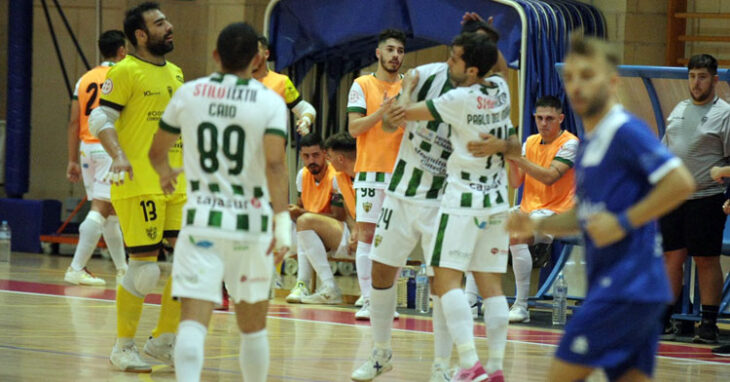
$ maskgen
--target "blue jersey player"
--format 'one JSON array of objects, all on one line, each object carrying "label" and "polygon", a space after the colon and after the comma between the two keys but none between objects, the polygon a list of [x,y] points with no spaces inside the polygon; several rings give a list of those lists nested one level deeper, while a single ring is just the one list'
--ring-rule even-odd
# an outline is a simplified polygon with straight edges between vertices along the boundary
[{"label": "blue jersey player", "polygon": [[610,380],[649,381],[652,375],[662,314],[671,295],[662,254],[661,238],[655,220],[680,204],[694,189],[693,178],[683,164],[664,147],[645,123],[627,112],[616,100],[618,58],[599,40],[575,36],[571,40],[571,50],[565,61],[564,80],[566,91],[575,112],[582,117],[586,135],[580,144],[576,160],[576,205],[571,211],[535,222],[525,215],[512,215],[506,225],[515,235],[531,235],[535,231],[558,235],[580,231],[584,237],[588,287],[585,302],[568,323],[549,373],[549,381],[581,381],[598,368],[603,368]]}]

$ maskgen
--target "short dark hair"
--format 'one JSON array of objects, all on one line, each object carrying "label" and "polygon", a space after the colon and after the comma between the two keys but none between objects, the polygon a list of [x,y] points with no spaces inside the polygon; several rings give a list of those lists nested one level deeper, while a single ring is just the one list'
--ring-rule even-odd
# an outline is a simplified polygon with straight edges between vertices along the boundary
[{"label": "short dark hair", "polygon": [[346,131],[341,131],[331,136],[326,140],[325,145],[326,149],[331,149],[335,151],[339,151],[352,152],[356,151],[356,139],[352,137],[350,133]]},{"label": "short dark hair", "polygon": [[219,33],[217,41],[216,48],[220,57],[223,69],[227,71],[237,71],[245,69],[251,62],[251,61],[258,52],[258,35],[250,25],[244,22],[237,22],[228,25]]},{"label": "short dark hair", "polygon": [[399,30],[395,29],[384,29],[378,36],[378,45],[379,45],[389,39],[394,39],[400,42],[405,46],[406,41],[406,37],[405,33]]},{"label": "short dark hair", "polygon": [[485,21],[475,20],[471,19],[466,21],[462,26],[461,33],[475,33],[481,30],[481,31],[485,32],[492,42],[496,44],[499,40],[500,36],[499,32],[486,22]]},{"label": "short dark hair", "polygon": [[486,35],[471,33],[462,33],[454,38],[451,46],[459,46],[463,48],[462,60],[464,60],[466,68],[473,67],[478,67],[478,76],[482,77],[487,74],[496,63],[498,56],[497,46]]},{"label": "short dark hair", "polygon": [[321,135],[318,132],[314,131],[304,136],[300,140],[300,147],[305,147],[318,146],[323,149],[323,144]]},{"label": "short dark hair", "polygon": [[717,60],[712,56],[708,54],[699,54],[691,57],[688,63],[688,70],[706,68],[710,74],[714,76],[717,74],[718,64]]},{"label": "short dark hair", "polygon": [[109,30],[102,33],[99,38],[98,43],[98,47],[103,58],[111,58],[115,57],[119,48],[125,45],[125,36],[123,32],[119,30]]},{"label": "short dark hair", "polygon": [[131,44],[136,47],[138,43],[135,34],[135,30],[141,29],[148,32],[143,15],[146,12],[152,10],[159,10],[161,6],[156,2],[144,2],[130,9],[126,12],[123,24],[124,28],[124,32]]},{"label": "short dark hair", "polygon": [[553,108],[562,113],[562,103],[560,99],[555,96],[551,95],[547,95],[540,98],[536,101],[535,107],[548,107]]},{"label": "short dark hair", "polygon": [[568,56],[572,54],[593,58],[596,57],[602,57],[614,70],[620,63],[620,59],[618,53],[604,40],[599,39],[595,37],[591,37],[583,36],[582,31],[573,31],[570,36],[570,47]]},{"label": "short dark hair", "polygon": [[267,37],[262,35],[258,37],[258,42],[261,43],[267,50],[269,47],[269,41]]}]

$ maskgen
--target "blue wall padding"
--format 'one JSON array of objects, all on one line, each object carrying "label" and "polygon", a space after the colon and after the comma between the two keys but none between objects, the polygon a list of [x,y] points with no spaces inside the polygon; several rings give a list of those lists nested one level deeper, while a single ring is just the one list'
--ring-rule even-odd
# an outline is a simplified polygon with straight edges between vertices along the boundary
[{"label": "blue wall padding", "polygon": [[7,121],[5,171],[5,189],[8,197],[18,198],[28,191],[29,183],[30,138],[32,55],[33,1],[10,1],[8,7],[8,44]]},{"label": "blue wall padding", "polygon": [[0,221],[7,220],[11,228],[12,234],[12,252],[26,252],[41,253],[40,235],[51,234],[59,227],[61,219],[61,202],[56,200],[34,200],[12,199],[0,199]]}]

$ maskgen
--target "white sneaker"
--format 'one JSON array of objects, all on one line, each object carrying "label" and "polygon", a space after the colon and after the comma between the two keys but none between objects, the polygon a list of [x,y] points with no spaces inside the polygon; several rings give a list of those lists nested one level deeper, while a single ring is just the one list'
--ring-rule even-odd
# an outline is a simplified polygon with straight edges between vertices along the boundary
[{"label": "white sneaker", "polygon": [[110,361],[114,366],[123,371],[145,373],[151,372],[151,366],[143,360],[133,342],[128,345],[123,346],[118,344],[118,343],[114,345],[112,352],[110,356]]},{"label": "white sneaker", "polygon": [[[369,299],[365,299],[363,305],[359,311],[355,313],[355,319],[358,320],[370,320],[370,301]],[[398,319],[400,315],[397,311],[394,311],[393,319]]]},{"label": "white sneaker", "polygon": [[290,293],[286,298],[286,302],[291,303],[301,303],[301,298],[310,294],[308,288],[303,281],[298,281],[294,288],[292,289]]},{"label": "white sneaker", "polygon": [[439,363],[434,363],[432,366],[431,378],[430,376],[429,382],[447,382],[451,381],[451,379],[456,370],[454,369],[449,369],[448,365],[444,365]]},{"label": "white sneaker", "polygon": [[514,304],[510,310],[509,315],[509,323],[526,323],[530,321],[530,316],[529,312],[526,307],[518,304]]},{"label": "white sneaker", "polygon": [[355,319],[358,320],[370,320],[370,300],[368,299],[364,299],[363,304],[359,311],[355,313]]},{"label": "white sneaker", "polygon": [[70,267],[66,271],[64,278],[65,281],[74,285],[104,286],[106,283],[104,279],[96,277],[85,267],[81,270],[77,271]]},{"label": "white sneaker", "polygon": [[301,304],[326,304],[333,305],[342,304],[343,301],[341,291],[335,286],[325,286],[319,291],[313,294],[306,296],[301,297]]},{"label": "white sneaker", "polygon": [[354,304],[356,307],[362,307],[364,303],[364,298],[361,294],[360,296],[356,301]]},{"label": "white sneaker", "polygon": [[170,365],[174,365],[174,345],[175,335],[171,333],[164,333],[157,338],[149,337],[144,347],[144,353],[166,364]]},{"label": "white sneaker", "polygon": [[122,282],[124,277],[125,276],[128,269],[127,267],[123,267],[125,268],[121,268],[116,271],[116,281],[117,285],[121,285]]},{"label": "white sneaker", "polygon": [[[373,349],[372,353],[369,359],[352,373],[351,376],[352,381],[359,382],[366,382],[371,381],[378,376],[389,371],[393,368],[391,363],[392,353],[391,349]],[[363,307],[364,307],[367,300],[365,300]]]}]

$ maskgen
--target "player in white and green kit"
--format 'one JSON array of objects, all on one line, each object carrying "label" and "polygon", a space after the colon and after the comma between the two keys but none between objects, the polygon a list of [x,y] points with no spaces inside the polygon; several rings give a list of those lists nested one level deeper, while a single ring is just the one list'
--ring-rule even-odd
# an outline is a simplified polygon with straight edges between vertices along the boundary
[{"label": "player in white and green kit", "polygon": [[[433,224],[436,219],[446,180],[446,164],[452,150],[448,137],[450,127],[445,123],[421,121],[407,122],[394,168],[376,227],[370,257],[373,261],[370,315],[374,348],[370,359],[352,373],[353,381],[369,381],[381,374],[392,369],[391,358],[392,353],[391,346],[392,319],[395,310],[396,292],[394,281],[398,269],[406,264],[407,258],[419,242],[425,254],[429,253],[430,240],[433,236]],[[448,67],[446,63],[434,63],[420,66],[415,69],[420,73],[419,81],[411,97],[414,102],[437,97],[453,88],[448,77]],[[435,360],[432,369],[432,380],[448,380],[447,373],[452,346],[451,339],[443,321],[437,318],[438,302],[436,298],[434,305]]]},{"label": "player in white and green kit", "polygon": [[[433,293],[438,296],[445,321],[459,354],[461,371],[452,378],[456,381],[481,381],[489,377],[489,381],[503,381],[502,367],[508,319],[508,306],[501,288],[501,276],[506,270],[509,238],[503,226],[509,206],[507,198],[507,174],[504,167],[504,155],[520,155],[520,147],[510,120],[510,99],[507,84],[500,76],[485,76],[497,60],[497,47],[485,36],[467,33],[454,38],[448,64],[450,77],[456,88],[436,98],[409,105],[405,116],[407,120],[429,120],[448,123],[451,127],[450,139],[454,150],[447,163],[447,187],[438,212],[436,235],[430,249],[430,263],[434,268]],[[485,371],[478,359],[473,341],[473,321],[470,307],[461,286],[463,272],[472,271],[484,301],[485,321],[489,335],[489,360]],[[407,75],[403,88],[405,99],[409,99],[418,74],[413,72]]]},{"label": "player in white and green kit", "polygon": [[257,54],[257,34],[247,23],[233,23],[220,32],[214,57],[221,65],[222,71],[184,84],[174,95],[163,115],[149,156],[159,176],[162,188],[166,193],[173,191],[175,175],[181,170],[170,168],[166,153],[180,134],[185,142],[184,167],[188,183],[188,200],[183,214],[184,223],[175,250],[173,295],[182,298],[182,312],[175,350],[177,380],[197,380],[202,370],[205,338],[213,306],[221,301],[221,282],[225,281],[229,293],[235,304],[241,339],[239,361],[245,381],[266,381],[269,361],[269,347],[265,325],[274,260],[271,251],[275,245],[274,254],[282,253],[289,246],[291,224],[287,210],[288,178],[285,162],[288,111],[282,98],[251,77],[251,71],[260,58]]}]

